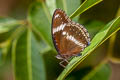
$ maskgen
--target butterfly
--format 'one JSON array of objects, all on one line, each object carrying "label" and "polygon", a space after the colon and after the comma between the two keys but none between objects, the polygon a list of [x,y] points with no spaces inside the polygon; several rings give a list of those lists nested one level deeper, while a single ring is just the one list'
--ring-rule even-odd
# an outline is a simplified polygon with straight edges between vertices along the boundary
[{"label": "butterfly", "polygon": [[56,9],[54,12],[52,19],[52,25],[51,32],[54,45],[58,53],[59,54],[55,57],[58,59],[63,60],[60,63],[61,66],[65,67],[66,66],[62,63],[67,62],[68,64],[68,61],[71,57],[80,55],[80,54],[90,43],[90,39],[88,31],[81,25],[78,23],[76,23],[69,18],[64,11],[60,9]]}]

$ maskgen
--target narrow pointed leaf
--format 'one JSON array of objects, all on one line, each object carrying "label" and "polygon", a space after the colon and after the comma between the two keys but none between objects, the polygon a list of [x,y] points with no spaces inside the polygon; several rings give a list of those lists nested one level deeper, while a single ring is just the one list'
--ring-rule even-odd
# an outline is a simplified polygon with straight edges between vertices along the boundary
[{"label": "narrow pointed leaf", "polygon": [[[81,0],[56,0],[56,2],[57,8],[61,8],[59,9],[65,10],[66,14],[69,16],[80,6]],[[72,20],[78,22],[79,17],[77,17]],[[72,6],[73,5],[75,6]]]},{"label": "narrow pointed leaf", "polygon": [[79,15],[84,12],[88,9],[101,2],[103,0],[85,0],[82,4],[70,17],[71,18],[73,18]]},{"label": "narrow pointed leaf", "polygon": [[112,34],[114,33],[120,29],[120,17],[117,18],[110,22],[101,30],[100,30],[92,40],[90,46],[89,46],[82,52],[82,56],[73,58],[70,62],[66,67],[58,78],[58,80],[61,80],[65,78],[73,69],[77,67],[77,65],[78,65],[89,55],[90,55],[91,52],[95,49],[108,38],[112,35],[110,34],[114,35]]},{"label": "narrow pointed leaf", "polygon": [[21,22],[14,19],[8,18],[0,18],[0,42],[3,42],[7,40],[14,31],[21,23]]},{"label": "narrow pointed leaf", "polygon": [[[61,8],[61,9],[65,10],[68,15],[72,14],[76,9],[80,6],[81,0],[56,0],[56,2],[57,8]],[[73,5],[75,6],[72,6]]]},{"label": "narrow pointed leaf", "polygon": [[51,46],[52,45],[51,38],[51,32],[50,34],[51,29],[49,28],[51,28],[51,24],[50,24],[52,19],[51,18],[51,17],[48,10],[47,9],[46,4],[45,6],[44,2],[36,2],[32,4],[29,10],[29,14],[28,19],[30,23],[31,25],[32,23],[32,27],[34,31],[38,34],[39,34],[39,35],[47,44]]},{"label": "narrow pointed leaf", "polygon": [[30,30],[26,30],[18,39],[14,41],[12,49],[12,62],[14,70],[14,74],[15,80],[46,80],[45,73],[44,65],[42,57],[39,53],[38,45],[34,36]]}]

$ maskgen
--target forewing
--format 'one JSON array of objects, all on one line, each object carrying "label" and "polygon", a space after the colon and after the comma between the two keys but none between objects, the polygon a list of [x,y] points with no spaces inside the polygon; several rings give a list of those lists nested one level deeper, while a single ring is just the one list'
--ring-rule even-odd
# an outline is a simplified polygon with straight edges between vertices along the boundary
[{"label": "forewing", "polygon": [[52,22],[52,28],[51,29],[53,41],[54,45],[58,52],[59,54],[60,52],[60,38],[62,30],[64,29],[66,25],[70,20],[69,18],[68,20],[68,18],[65,13],[65,12],[60,9],[56,9],[53,15]]}]

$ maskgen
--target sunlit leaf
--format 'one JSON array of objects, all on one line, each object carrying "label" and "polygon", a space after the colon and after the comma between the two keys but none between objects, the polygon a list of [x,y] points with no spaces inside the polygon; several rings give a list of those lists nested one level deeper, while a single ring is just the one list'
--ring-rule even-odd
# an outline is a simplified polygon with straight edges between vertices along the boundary
[{"label": "sunlit leaf", "polygon": [[110,34],[112,34],[119,30],[120,28],[120,17],[117,18],[110,22],[101,30],[100,30],[92,40],[90,46],[89,46],[82,52],[82,56],[73,58],[70,62],[66,67],[59,77],[58,76],[58,80],[64,79],[73,69],[77,67],[77,65],[78,65],[89,55],[90,55],[91,52],[95,49],[102,43],[112,35]]}]

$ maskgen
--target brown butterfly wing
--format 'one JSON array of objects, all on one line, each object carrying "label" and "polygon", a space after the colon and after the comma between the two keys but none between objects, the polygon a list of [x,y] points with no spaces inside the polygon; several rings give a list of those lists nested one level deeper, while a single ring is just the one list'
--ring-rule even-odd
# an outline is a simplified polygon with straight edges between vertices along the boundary
[{"label": "brown butterfly wing", "polygon": [[89,35],[87,32],[87,31],[83,26],[78,24],[78,23],[73,22],[68,18],[64,12],[65,11],[63,11],[59,9],[57,9],[54,13],[52,21],[52,31],[53,41],[56,48],[59,54],[62,58],[68,58],[74,55],[76,55],[80,53],[88,44],[90,40]]},{"label": "brown butterfly wing", "polygon": [[[65,12],[60,9],[56,9],[53,15],[52,22],[52,28],[51,29],[53,41],[54,45],[58,52],[59,54],[60,52],[59,48],[60,50],[60,45],[59,47],[61,37],[60,37],[62,29],[65,25],[65,24],[69,23],[68,22],[67,18],[69,18],[64,16],[66,16]],[[62,28],[62,26],[63,26],[63,27]]]},{"label": "brown butterfly wing", "polygon": [[[90,35],[86,34],[86,29],[84,32],[83,27],[84,26],[75,23],[74,25],[72,21],[71,23],[68,23],[62,32],[60,36],[61,37],[60,42],[60,47],[61,55],[62,55],[69,58],[69,57],[74,56],[78,54],[82,51],[83,51],[84,48],[88,45],[88,41],[87,41],[89,38],[89,36]],[[88,35],[88,37],[85,38],[86,35]]]}]

